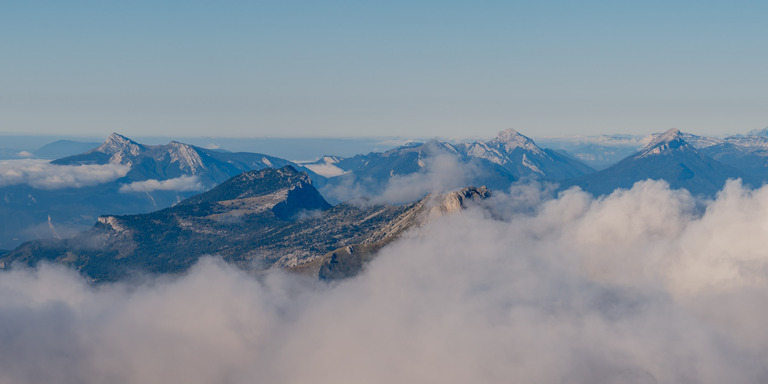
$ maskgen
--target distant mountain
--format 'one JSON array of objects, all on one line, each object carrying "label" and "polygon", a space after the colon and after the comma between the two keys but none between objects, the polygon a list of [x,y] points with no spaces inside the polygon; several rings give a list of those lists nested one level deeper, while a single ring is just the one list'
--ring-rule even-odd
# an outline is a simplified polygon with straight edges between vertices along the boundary
[{"label": "distant mountain", "polygon": [[499,133],[497,137],[487,142],[480,141],[471,143],[466,143],[458,147],[460,153],[469,158],[480,158],[502,166],[518,178],[532,176],[556,180],[574,177],[594,172],[594,169],[564,153],[549,149],[542,148],[535,144],[534,141],[512,129],[508,129]]},{"label": "distant mountain", "polygon": [[684,134],[684,138],[699,150],[702,155],[708,156],[722,163],[735,168],[742,172],[744,179],[749,183],[758,186],[768,181],[768,136],[763,135],[763,131],[753,132],[747,135],[736,135],[723,138],[716,138]]},{"label": "distant mountain", "polygon": [[255,272],[273,268],[286,268],[325,278],[338,278],[353,275],[382,247],[408,230],[423,223],[429,216],[462,209],[468,202],[489,197],[486,189],[469,188],[441,196],[429,197],[417,202],[400,206],[386,205],[364,206],[343,203],[332,208],[312,185],[308,175],[287,167],[247,172],[234,177],[209,191],[192,197],[172,207],[147,214],[101,217],[93,228],[71,239],[30,241],[0,258],[0,262],[6,269],[17,263],[33,265],[43,260],[69,265],[98,281],[115,280],[135,272],[172,273],[184,271],[205,255],[218,255],[246,270]]},{"label": "distant mountain", "polygon": [[767,128],[753,130],[749,132],[747,133],[749,134],[746,135],[751,136],[768,137],[768,127],[765,127]]},{"label": "distant mountain", "polygon": [[57,141],[47,144],[34,151],[33,153],[36,158],[47,159],[56,159],[74,155],[85,152],[99,145],[101,143],[75,141],[73,140],[57,140]]},{"label": "distant mountain", "polygon": [[[322,186],[321,191],[327,196],[334,196],[334,192],[340,188],[353,190],[361,194],[376,196],[380,194],[398,177],[433,172],[436,167],[430,168],[431,162],[439,158],[453,159],[456,164],[466,166],[469,175],[460,175],[460,170],[456,170],[455,184],[446,183],[445,187],[449,189],[468,184],[485,185],[494,189],[506,189],[513,181],[523,178],[531,178],[556,180],[575,177],[594,172],[594,169],[562,152],[539,147],[529,138],[511,129],[499,133],[497,137],[489,141],[455,144],[442,142],[412,143],[384,152],[377,152],[346,158],[327,156],[315,162],[303,164],[308,168],[321,172],[328,177],[327,184]],[[341,196],[348,199],[353,196]]]},{"label": "distant mountain", "polygon": [[612,193],[616,188],[631,188],[634,183],[648,179],[665,180],[674,188],[684,188],[695,194],[700,194],[712,196],[724,186],[726,180],[730,178],[743,178],[744,174],[738,170],[702,154],[684,139],[684,135],[674,128],[664,133],[656,135],[652,138],[651,142],[638,152],[610,167],[592,174],[562,182],[562,188],[576,185],[589,192],[599,195]]},{"label": "distant mountain", "polygon": [[51,162],[60,165],[113,164],[129,165],[131,169],[126,176],[127,180],[138,181],[153,179],[164,180],[180,177],[186,175],[196,176],[205,185],[209,188],[243,171],[273,167],[281,167],[292,163],[290,161],[257,153],[232,153],[205,149],[174,141],[166,145],[150,146],[141,144],[114,132],[106,141],[96,148],[82,154],[67,157]]},{"label": "distant mountain", "polygon": [[[52,237],[66,237],[92,225],[98,216],[106,214],[127,214],[147,212],[170,206],[201,191],[207,190],[244,171],[284,166],[292,163],[287,160],[256,153],[234,153],[210,150],[173,141],[166,145],[151,146],[138,143],[124,136],[114,133],[97,147],[81,154],[66,157],[50,162],[54,166],[63,166],[59,169],[50,168],[48,178],[58,178],[66,181],[69,176],[63,173],[77,171],[79,166],[125,167],[125,174],[93,185],[50,188],[21,183],[0,187],[0,248],[11,248],[28,239]],[[85,173],[98,173],[104,170],[90,169]],[[313,178],[322,182],[323,178],[310,172]]]},{"label": "distant mountain", "polygon": [[539,145],[557,150],[565,151],[571,156],[596,169],[604,169],[614,164],[628,156],[636,152],[648,143],[650,139],[646,137],[629,135],[601,135],[597,136],[577,136],[547,137],[537,138],[536,141]]}]

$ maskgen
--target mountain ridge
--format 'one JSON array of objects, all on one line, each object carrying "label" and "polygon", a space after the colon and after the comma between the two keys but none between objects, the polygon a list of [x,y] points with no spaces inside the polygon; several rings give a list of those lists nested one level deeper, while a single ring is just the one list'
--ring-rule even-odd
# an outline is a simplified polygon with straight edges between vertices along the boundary
[{"label": "mountain ridge", "polygon": [[683,135],[678,129],[671,129],[663,133],[655,135],[646,146],[634,154],[605,169],[592,174],[562,182],[561,189],[578,186],[584,190],[597,195],[609,194],[618,188],[628,189],[637,182],[648,179],[666,180],[672,188],[683,188],[696,195],[714,196],[725,184],[728,179],[745,177],[741,171],[702,154],[685,140]]},{"label": "mountain ridge", "polygon": [[[346,203],[331,207],[312,185],[308,175],[288,166],[282,168],[246,172],[232,178],[218,187],[175,206],[146,214],[115,216],[102,216],[92,228],[70,239],[51,239],[26,242],[0,259],[5,269],[17,264],[33,265],[42,260],[69,265],[97,281],[114,281],[136,272],[149,273],[182,273],[202,256],[214,254],[244,269],[255,273],[273,268],[302,269],[311,264],[314,275],[324,278],[348,277],[357,272],[380,248],[432,217],[465,208],[472,201],[490,197],[490,192],[484,188],[473,188],[446,195],[432,196],[404,205],[360,205]],[[367,249],[365,254],[355,253],[355,268],[346,267],[343,274],[329,266],[337,260],[326,256],[341,248]],[[320,276],[321,271],[337,271]]]}]

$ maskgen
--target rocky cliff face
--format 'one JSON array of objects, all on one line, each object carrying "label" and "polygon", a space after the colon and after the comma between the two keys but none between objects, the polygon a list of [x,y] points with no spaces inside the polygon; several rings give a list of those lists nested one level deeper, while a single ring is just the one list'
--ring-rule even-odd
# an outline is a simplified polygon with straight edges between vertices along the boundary
[{"label": "rocky cliff face", "polygon": [[443,194],[430,195],[412,205],[397,217],[376,231],[361,243],[348,245],[337,249],[324,255],[320,258],[295,267],[300,270],[325,280],[341,279],[353,276],[360,272],[364,267],[376,254],[383,247],[402,236],[409,231],[420,227],[429,221],[448,214],[456,214],[473,205],[491,196],[491,192],[485,187],[469,187]]}]

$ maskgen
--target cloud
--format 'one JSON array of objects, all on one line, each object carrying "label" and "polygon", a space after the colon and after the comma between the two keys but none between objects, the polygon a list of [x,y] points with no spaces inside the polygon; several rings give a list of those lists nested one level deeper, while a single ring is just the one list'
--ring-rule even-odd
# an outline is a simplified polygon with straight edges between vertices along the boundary
[{"label": "cloud", "polygon": [[134,182],[122,185],[119,191],[122,193],[143,192],[164,191],[196,191],[205,189],[197,176],[180,176],[182,177],[164,180],[157,180],[153,179]]},{"label": "cloud", "polygon": [[460,162],[458,158],[450,154],[442,153],[435,153],[423,160],[424,165],[419,172],[406,175],[397,175],[392,177],[383,192],[374,198],[373,202],[403,203],[416,200],[430,193],[439,193],[466,186],[474,173],[480,172],[472,164]]},{"label": "cloud", "polygon": [[81,188],[96,185],[113,181],[126,175],[130,167],[118,164],[67,166],[69,165],[55,165],[45,160],[38,160],[26,159],[24,160],[12,160],[0,161],[0,187],[25,184],[35,188],[48,190],[68,188]]},{"label": "cloud", "polygon": [[184,276],[148,278],[140,282],[90,286],[72,271],[51,266],[0,273],[0,382],[119,383],[185,382],[364,383],[494,383],[503,382],[744,383],[767,382],[768,372],[763,358],[768,352],[768,308],[768,261],[764,241],[768,234],[768,187],[751,191],[731,181],[714,201],[701,201],[662,182],[647,181],[597,200],[574,188],[554,197],[544,185],[493,196],[487,207],[443,217],[386,248],[361,276],[331,285],[277,272],[256,278],[213,258],[203,260]]},{"label": "cloud", "polygon": [[369,180],[348,173],[335,179],[330,183],[321,187],[321,192],[329,201],[338,202],[351,200],[358,201],[363,197],[367,203],[388,203],[399,204],[415,201],[430,193],[440,193],[467,186],[479,175],[483,174],[482,170],[474,164],[460,161],[456,156],[436,146],[440,144],[430,142],[425,145],[425,156],[419,160],[421,166],[418,172],[401,175],[391,175],[387,180]]}]

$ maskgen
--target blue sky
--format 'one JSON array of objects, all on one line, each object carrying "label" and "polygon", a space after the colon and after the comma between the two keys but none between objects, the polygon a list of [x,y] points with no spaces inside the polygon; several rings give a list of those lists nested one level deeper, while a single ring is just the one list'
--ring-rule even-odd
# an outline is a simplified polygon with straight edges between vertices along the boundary
[{"label": "blue sky", "polygon": [[768,2],[651,1],[641,2],[589,1],[369,1],[162,1],[44,1],[32,2],[14,1],[0,5],[0,132],[12,133],[105,135],[115,130],[127,135],[288,137],[317,136],[490,136],[509,127],[531,136],[613,133],[645,134],[675,128],[698,134],[739,133],[768,126]]}]

